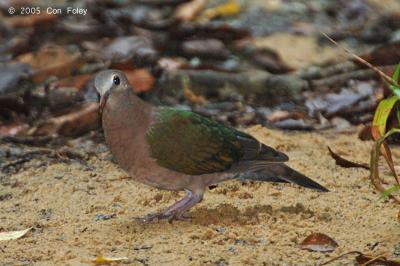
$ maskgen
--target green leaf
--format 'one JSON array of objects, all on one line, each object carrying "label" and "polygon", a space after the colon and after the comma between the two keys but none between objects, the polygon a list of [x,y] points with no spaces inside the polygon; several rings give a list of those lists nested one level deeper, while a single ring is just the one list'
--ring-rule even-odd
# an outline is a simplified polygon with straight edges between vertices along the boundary
[{"label": "green leaf", "polygon": [[400,88],[396,86],[388,84],[388,85],[390,89],[394,95],[400,97]]},{"label": "green leaf", "polygon": [[372,125],[374,128],[375,126],[382,137],[385,134],[386,130],[386,126],[388,118],[392,110],[396,103],[400,100],[400,96],[392,96],[392,97],[382,100],[379,104],[375,112],[375,113]]},{"label": "green leaf", "polygon": [[382,194],[382,198],[385,199],[389,198],[392,194],[400,190],[400,185],[396,184],[397,185],[394,185],[385,190]]},{"label": "green leaf", "polygon": [[396,111],[397,117],[397,121],[399,121],[400,123],[400,111],[397,107],[397,113]]},{"label": "green leaf", "polygon": [[[372,183],[376,188],[378,190],[384,193],[385,190],[382,184],[382,181],[379,176],[379,166],[378,168],[380,149],[382,144],[384,144],[385,139],[391,135],[395,133],[400,133],[400,129],[394,128],[390,130],[385,134],[385,135],[381,137],[376,141],[375,142],[373,148],[371,152],[370,171],[370,178]],[[393,170],[392,173],[396,179],[397,185],[399,185],[400,186],[399,180],[398,182],[396,174]],[[399,202],[400,202],[397,198],[390,194],[388,194],[388,196],[394,199]]]},{"label": "green leaf", "polygon": [[[400,72],[400,62],[396,67],[396,68],[392,76],[392,80],[393,80],[395,84],[399,82]],[[400,97],[400,87],[398,86],[393,85],[388,83],[386,83],[390,90],[391,90],[393,94]]]},{"label": "green leaf", "polygon": [[[395,133],[400,133],[400,128],[391,128],[385,135],[387,122],[390,115],[400,98],[400,87],[386,83],[394,95],[387,99],[382,100],[379,104],[375,112],[371,130],[372,135],[375,141],[374,146],[371,152],[370,171],[370,178],[372,183],[376,188],[377,190],[381,191],[384,198],[390,197],[400,203],[400,199],[392,195],[396,191],[400,190],[400,183],[395,170],[390,150],[385,141],[386,138]],[[381,178],[379,176],[379,170],[378,165],[380,152],[382,153],[386,160],[397,183],[397,184],[387,189],[383,187]],[[392,76],[392,80],[397,84],[400,76],[400,64],[398,64]],[[398,121],[400,121],[400,111],[396,108],[396,116]]]},{"label": "green leaf", "polygon": [[392,76],[392,80],[396,82],[396,84],[399,80],[400,72],[400,62],[396,67],[396,68]]}]

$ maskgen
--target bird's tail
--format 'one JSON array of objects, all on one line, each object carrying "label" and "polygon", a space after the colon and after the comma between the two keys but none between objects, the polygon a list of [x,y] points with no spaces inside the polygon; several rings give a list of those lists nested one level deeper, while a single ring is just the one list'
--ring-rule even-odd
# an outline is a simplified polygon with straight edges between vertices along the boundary
[{"label": "bird's tail", "polygon": [[245,172],[239,176],[243,179],[263,181],[270,182],[287,182],[292,183],[308,188],[316,190],[322,192],[328,192],[329,190],[324,187],[306,176],[300,173],[283,163],[276,163],[256,162],[247,162],[251,164],[246,166],[245,167],[241,166],[242,169],[245,168]]}]

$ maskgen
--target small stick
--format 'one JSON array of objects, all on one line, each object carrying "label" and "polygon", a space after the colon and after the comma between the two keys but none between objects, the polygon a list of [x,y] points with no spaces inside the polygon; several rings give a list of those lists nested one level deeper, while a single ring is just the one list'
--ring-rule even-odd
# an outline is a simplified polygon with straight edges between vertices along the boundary
[{"label": "small stick", "polygon": [[385,255],[383,254],[378,256],[377,256],[369,260],[361,265],[359,266],[365,266],[369,265],[378,260],[382,258],[385,258]]},{"label": "small stick", "polygon": [[346,253],[345,253],[338,256],[332,259],[321,264],[320,265],[320,266],[329,264],[345,256],[352,254],[363,255],[361,252],[357,251],[351,251]]},{"label": "small stick", "polygon": [[134,225],[132,225],[132,228],[130,232],[130,236],[128,245],[128,249],[126,257],[129,258],[130,256],[130,254],[132,250],[132,245],[134,237]]},{"label": "small stick", "polygon": [[341,45],[334,40],[325,33],[321,31],[319,32],[326,37],[329,40],[336,45],[341,48],[356,59],[356,60],[370,68],[379,74],[384,80],[392,85],[397,86],[395,87],[400,87],[400,86],[397,81],[393,80],[392,78],[387,75],[377,67],[374,66],[370,63],[362,58],[358,56],[342,45]]}]

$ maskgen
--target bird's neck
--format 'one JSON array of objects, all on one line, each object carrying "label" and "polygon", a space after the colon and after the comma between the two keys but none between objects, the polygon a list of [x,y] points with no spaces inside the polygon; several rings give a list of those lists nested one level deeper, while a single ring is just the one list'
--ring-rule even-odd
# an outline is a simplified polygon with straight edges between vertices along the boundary
[{"label": "bird's neck", "polygon": [[152,110],[152,106],[142,100],[131,91],[123,91],[119,92],[113,92],[110,96],[107,102],[103,113],[102,120],[105,137],[112,154],[119,164],[125,171],[129,172],[135,161],[142,156],[137,152],[143,150],[138,146],[145,145],[146,141],[145,138],[148,127],[151,121]]}]

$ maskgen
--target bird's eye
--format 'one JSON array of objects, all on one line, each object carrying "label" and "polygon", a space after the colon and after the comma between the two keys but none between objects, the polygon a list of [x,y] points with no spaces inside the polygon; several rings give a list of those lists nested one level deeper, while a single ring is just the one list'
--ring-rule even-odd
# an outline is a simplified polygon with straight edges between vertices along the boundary
[{"label": "bird's eye", "polygon": [[114,76],[113,81],[114,85],[118,86],[120,83],[120,78],[118,76]]}]

